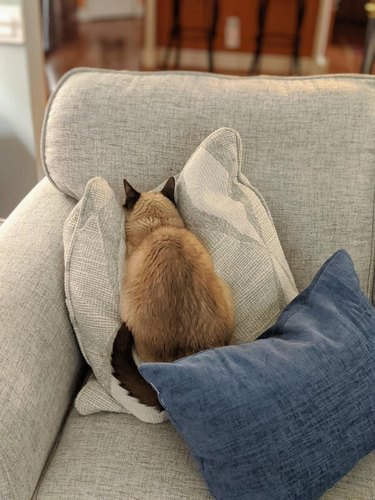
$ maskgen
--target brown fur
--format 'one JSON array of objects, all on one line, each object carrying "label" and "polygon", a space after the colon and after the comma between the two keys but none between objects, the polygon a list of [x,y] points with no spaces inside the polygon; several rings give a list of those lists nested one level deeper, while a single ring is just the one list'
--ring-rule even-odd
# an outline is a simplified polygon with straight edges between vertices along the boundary
[{"label": "brown fur", "polygon": [[[205,349],[227,345],[231,342],[234,326],[234,309],[231,293],[226,283],[216,275],[210,255],[198,239],[184,227],[184,223],[173,202],[174,179],[171,178],[161,193],[138,193],[125,182],[127,196],[126,231],[127,253],[121,296],[121,318],[133,335],[136,352],[144,362],[163,362],[172,361]],[[130,379],[121,366],[125,361],[115,352],[118,347],[115,340],[113,352],[113,364],[116,376],[127,389],[130,385]],[[150,399],[142,387],[133,388],[133,392],[143,403]]]}]

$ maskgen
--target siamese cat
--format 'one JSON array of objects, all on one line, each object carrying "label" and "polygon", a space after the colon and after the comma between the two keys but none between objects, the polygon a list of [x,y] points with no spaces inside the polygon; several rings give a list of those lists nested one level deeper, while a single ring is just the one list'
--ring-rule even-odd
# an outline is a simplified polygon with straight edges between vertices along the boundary
[{"label": "siamese cat", "polygon": [[155,390],[140,376],[134,358],[139,358],[144,362],[170,362],[203,350],[231,344],[234,327],[234,307],[231,292],[226,283],[215,273],[211,257],[200,241],[186,228],[174,202],[175,179],[171,177],[160,192],[139,193],[124,179],[126,197],[125,210],[126,257],[121,289],[120,313],[123,323],[113,344],[112,361],[115,376],[130,394],[146,405],[161,408]]}]

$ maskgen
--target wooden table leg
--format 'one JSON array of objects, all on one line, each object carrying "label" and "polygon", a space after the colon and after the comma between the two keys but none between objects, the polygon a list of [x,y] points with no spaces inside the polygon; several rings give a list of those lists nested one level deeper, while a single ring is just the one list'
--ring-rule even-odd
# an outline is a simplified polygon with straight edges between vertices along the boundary
[{"label": "wooden table leg", "polygon": [[266,18],[269,5],[269,0],[259,0],[258,15],[258,21],[256,42],[256,46],[252,63],[248,74],[255,74],[258,70],[259,62],[263,47],[264,39],[264,31]]},{"label": "wooden table leg", "polygon": [[212,0],[211,22],[208,33],[208,67],[210,72],[214,72],[213,53],[213,43],[216,36],[218,19],[219,15],[219,0]]},{"label": "wooden table leg", "polygon": [[181,35],[180,12],[180,0],[173,0],[172,25],[169,35],[168,44],[165,50],[164,61],[162,67],[163,69],[167,69],[169,64],[170,54],[174,44],[176,48],[176,59],[175,64],[177,68],[179,65],[179,61],[181,41]]},{"label": "wooden table leg", "polygon": [[304,18],[305,10],[305,0],[297,0],[297,11],[295,31],[293,43],[293,55],[292,70],[292,74],[298,74],[300,69],[299,66],[300,47],[301,41],[301,32]]}]

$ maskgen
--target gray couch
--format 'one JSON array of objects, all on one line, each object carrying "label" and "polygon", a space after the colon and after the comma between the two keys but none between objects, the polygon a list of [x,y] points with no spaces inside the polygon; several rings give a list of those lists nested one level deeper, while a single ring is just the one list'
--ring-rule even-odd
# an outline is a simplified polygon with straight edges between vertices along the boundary
[{"label": "gray couch", "polygon": [[[169,423],[157,425],[145,424],[128,415],[105,413],[79,417],[73,406],[73,400],[87,372],[70,323],[64,301],[62,228],[66,217],[82,194],[87,181],[96,174],[105,177],[121,198],[123,176],[141,190],[153,188],[169,176],[179,171],[199,143],[217,127],[233,127],[241,134],[244,148],[244,173],[266,198],[298,288],[302,289],[327,257],[339,248],[346,248],[353,257],[364,291],[372,298],[374,277],[375,102],[375,78],[362,76],[328,76],[308,78],[242,78],[190,73],[131,73],[82,69],[67,74],[52,97],[47,110],[42,141],[42,154],[47,176],[22,202],[0,229],[0,499],[101,499],[206,499],[210,498],[184,443]],[[323,498],[340,500],[375,500],[375,457],[373,453],[366,457]]]}]

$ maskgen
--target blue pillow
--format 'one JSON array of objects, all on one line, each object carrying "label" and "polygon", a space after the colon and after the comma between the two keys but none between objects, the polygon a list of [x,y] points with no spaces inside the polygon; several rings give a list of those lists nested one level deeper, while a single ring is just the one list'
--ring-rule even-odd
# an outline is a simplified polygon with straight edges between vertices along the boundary
[{"label": "blue pillow", "polygon": [[205,351],[172,363],[148,363],[140,366],[141,374],[157,389],[162,406],[166,408],[173,423],[190,447],[211,492],[218,499],[281,500],[318,498],[353,467],[364,456],[375,448],[375,310],[361,290],[350,256],[341,249],[325,263],[309,287],[287,306],[275,324],[258,340],[251,343]]}]

